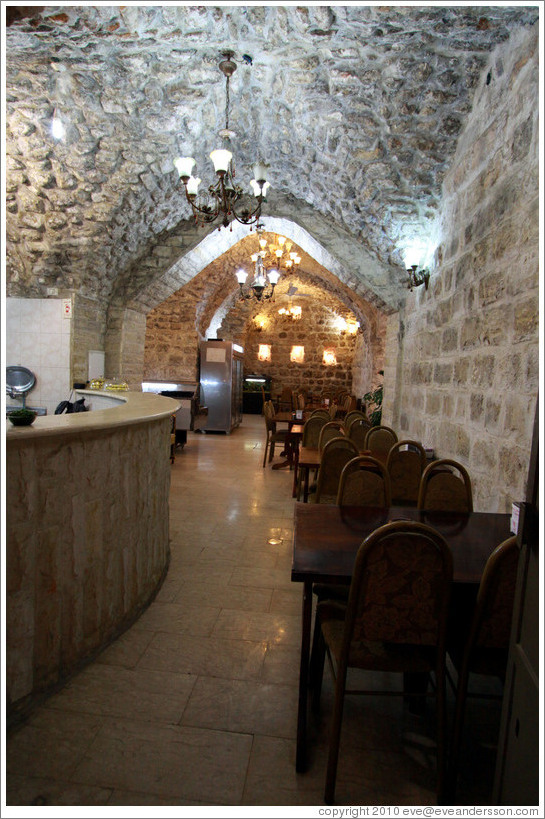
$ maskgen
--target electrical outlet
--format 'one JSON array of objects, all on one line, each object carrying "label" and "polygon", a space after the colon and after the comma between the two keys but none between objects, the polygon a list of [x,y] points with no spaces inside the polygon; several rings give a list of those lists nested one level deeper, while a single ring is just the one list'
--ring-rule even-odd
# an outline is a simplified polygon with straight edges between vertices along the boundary
[{"label": "electrical outlet", "polygon": [[57,296],[58,294],[58,288],[56,287],[47,287],[46,290],[46,295],[49,296]]}]

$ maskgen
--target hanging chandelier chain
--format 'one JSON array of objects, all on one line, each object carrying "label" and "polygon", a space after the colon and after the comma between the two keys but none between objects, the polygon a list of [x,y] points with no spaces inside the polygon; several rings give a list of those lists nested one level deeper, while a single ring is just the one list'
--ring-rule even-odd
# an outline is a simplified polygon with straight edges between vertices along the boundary
[{"label": "hanging chandelier chain", "polygon": [[230,95],[230,89],[229,82],[230,78],[227,74],[226,79],[226,95],[225,114],[226,130],[229,130],[229,117]]},{"label": "hanging chandelier chain", "polygon": [[[250,188],[255,199],[255,204],[248,200],[242,188],[235,184],[236,169],[230,143],[231,138],[236,135],[229,128],[230,104],[230,78],[236,69],[233,51],[224,51],[219,67],[226,79],[225,90],[225,129],[221,130],[219,135],[222,139],[222,148],[211,152],[210,157],[214,164],[217,180],[203,195],[199,195],[198,188],[201,180],[192,174],[196,163],[193,157],[178,157],[174,162],[185,189],[186,200],[190,205],[197,224],[209,224],[219,219],[218,229],[230,226],[231,231],[233,220],[245,225],[252,225],[258,222],[269,185],[267,178],[268,165],[260,159],[256,160],[254,167],[254,177],[251,181]],[[242,55],[245,61],[251,65],[250,55]]]}]

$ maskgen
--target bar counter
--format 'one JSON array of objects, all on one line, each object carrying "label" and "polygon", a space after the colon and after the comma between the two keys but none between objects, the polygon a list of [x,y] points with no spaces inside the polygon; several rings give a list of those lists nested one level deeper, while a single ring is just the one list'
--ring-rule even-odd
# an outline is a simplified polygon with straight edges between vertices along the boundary
[{"label": "bar counter", "polygon": [[37,699],[54,690],[136,620],[156,594],[168,569],[169,547],[170,431],[172,414],[180,407],[177,400],[149,393],[80,391],[96,408],[104,401],[111,407],[87,412],[37,417],[31,427],[15,427],[6,419],[6,694],[8,725],[26,714]]}]

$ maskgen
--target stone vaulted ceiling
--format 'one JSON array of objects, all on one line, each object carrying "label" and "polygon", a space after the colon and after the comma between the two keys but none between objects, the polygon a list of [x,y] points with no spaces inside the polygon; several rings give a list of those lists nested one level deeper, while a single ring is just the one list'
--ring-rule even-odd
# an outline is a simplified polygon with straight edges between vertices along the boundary
[{"label": "stone vaulted ceiling", "polygon": [[[392,310],[405,291],[403,251],[412,239],[431,236],[441,197],[441,186],[491,50],[520,26],[535,24],[539,10],[522,6],[324,6],[149,6],[12,7],[6,22],[7,291],[10,295],[43,297],[51,287],[148,309],[200,271],[199,267],[176,278],[209,229],[196,229],[172,161],[177,155],[192,154],[205,185],[213,181],[208,157],[224,124],[225,84],[217,66],[223,50],[233,49],[238,68],[231,82],[231,127],[238,133],[234,145],[238,183],[248,186],[253,161],[259,156],[270,164],[271,191],[263,213],[301,228],[307,239],[329,249],[343,285]],[[67,127],[65,141],[55,141],[50,133],[51,116],[56,105]],[[217,258],[228,249],[229,239],[218,240]],[[231,243],[248,234],[236,229]]]}]

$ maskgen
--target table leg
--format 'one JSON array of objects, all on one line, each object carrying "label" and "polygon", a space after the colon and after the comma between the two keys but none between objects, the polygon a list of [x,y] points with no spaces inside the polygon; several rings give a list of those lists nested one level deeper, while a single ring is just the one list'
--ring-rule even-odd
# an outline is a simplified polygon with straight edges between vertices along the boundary
[{"label": "table leg", "polygon": [[305,467],[304,488],[304,496],[303,494],[304,502],[307,503],[308,502],[309,486],[309,477],[310,469],[307,465],[307,467]]},{"label": "table leg", "polygon": [[298,472],[299,452],[299,447],[298,442],[295,442],[294,447],[294,475],[292,492],[292,496],[294,499],[297,495]]},{"label": "table leg", "polygon": [[303,590],[302,621],[301,656],[300,661],[299,695],[297,733],[296,764],[296,772],[305,772],[307,764],[306,744],[307,724],[308,684],[310,649],[310,640],[312,613],[312,582],[305,580]]}]

